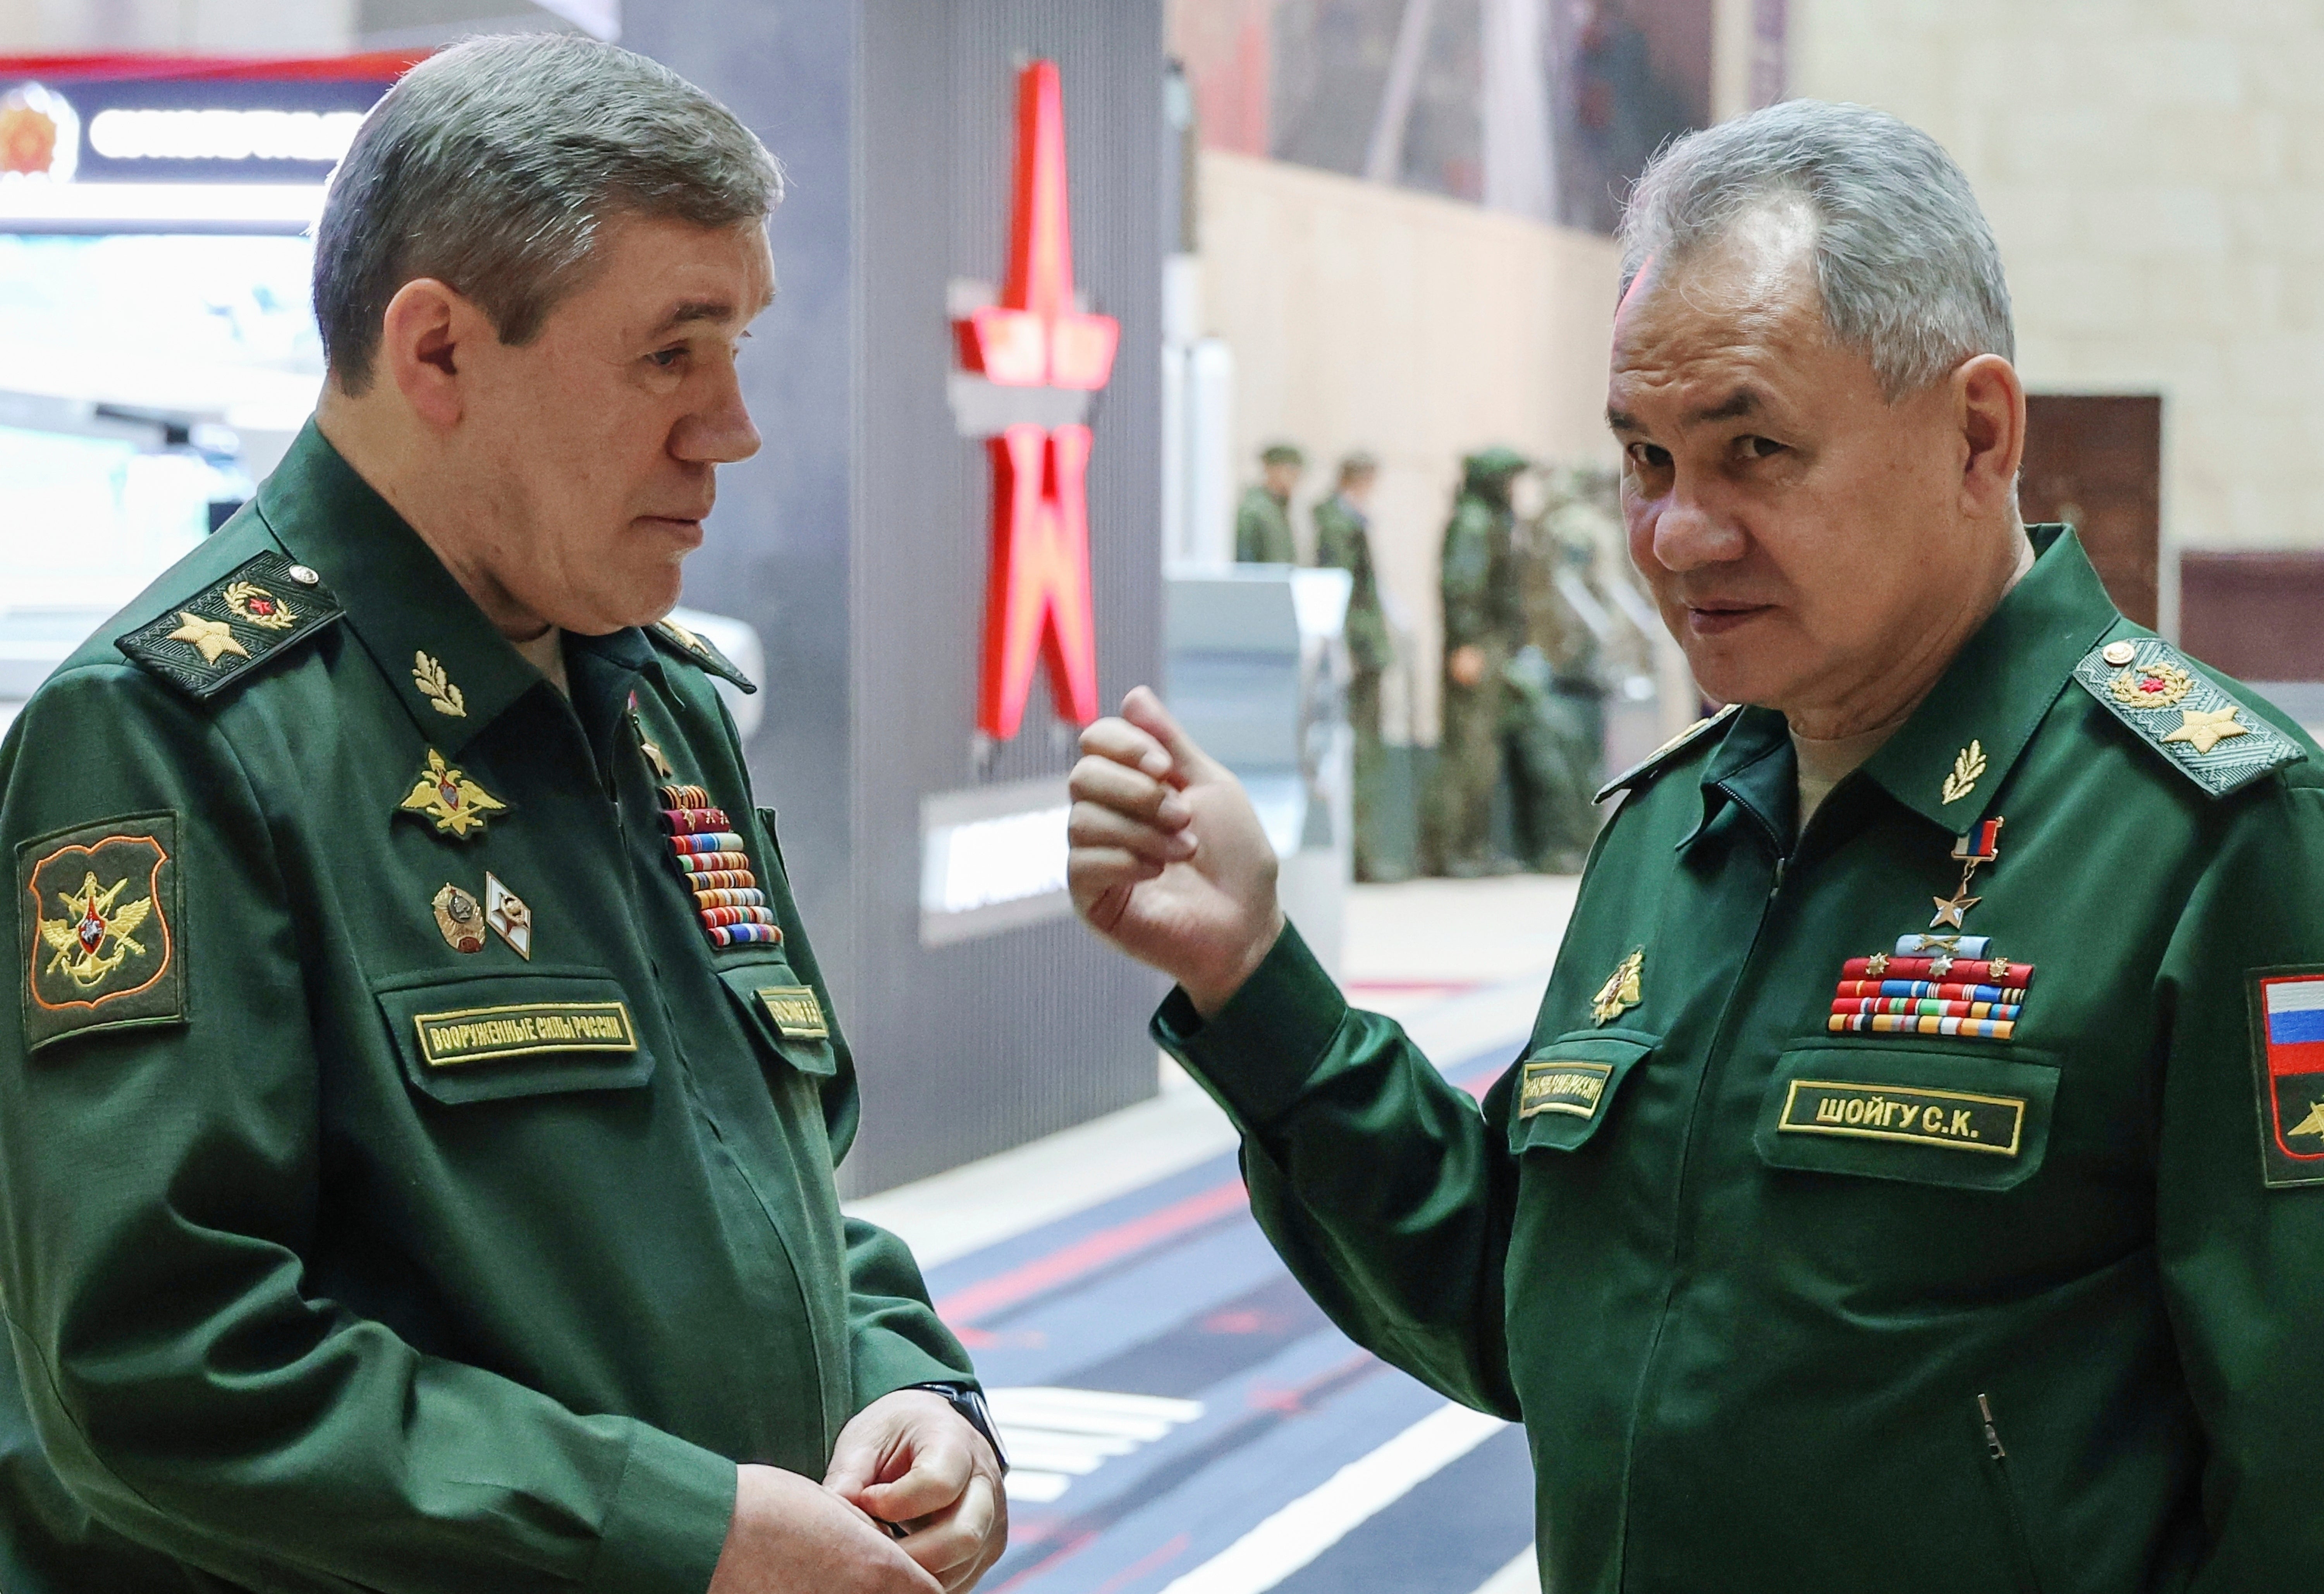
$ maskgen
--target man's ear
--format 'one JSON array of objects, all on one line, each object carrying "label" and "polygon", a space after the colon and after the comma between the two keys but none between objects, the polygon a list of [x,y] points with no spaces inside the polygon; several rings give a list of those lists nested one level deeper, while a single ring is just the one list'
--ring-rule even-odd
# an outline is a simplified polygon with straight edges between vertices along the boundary
[{"label": "man's ear", "polygon": [[2009,360],[1989,354],[1974,356],[1954,371],[1951,380],[1966,455],[1962,485],[1965,510],[1980,518],[2006,512],[2015,488],[2024,445],[2026,405],[2023,382]]},{"label": "man's ear", "polygon": [[465,411],[464,361],[484,341],[497,338],[487,316],[473,302],[439,280],[421,278],[406,282],[392,299],[383,317],[383,334],[377,359],[382,373],[392,382],[424,425],[447,430],[460,421]]}]

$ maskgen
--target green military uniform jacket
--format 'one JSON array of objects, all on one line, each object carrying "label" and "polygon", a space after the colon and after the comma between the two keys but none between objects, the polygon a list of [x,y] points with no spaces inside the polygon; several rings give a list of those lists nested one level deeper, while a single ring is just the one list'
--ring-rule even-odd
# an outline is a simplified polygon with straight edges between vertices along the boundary
[{"label": "green military uniform jacket", "polygon": [[1380,595],[1369,537],[1369,517],[1336,493],[1318,503],[1314,511],[1318,566],[1345,569],[1351,575],[1351,585],[1344,628],[1352,667],[1357,673],[1378,675],[1393,660],[1393,643]]},{"label": "green military uniform jacket", "polygon": [[1237,511],[1235,528],[1236,548],[1235,556],[1237,562],[1288,564],[1296,562],[1296,551],[1286,504],[1272,494],[1264,485],[1253,485],[1246,491]]},{"label": "green military uniform jacket", "polygon": [[1440,564],[1443,642],[1446,652],[1466,645],[1480,645],[1501,661],[1524,644],[1526,625],[1512,539],[1514,521],[1511,512],[1466,492],[1457,501],[1444,534]]},{"label": "green military uniform jacket", "polygon": [[[25,707],[0,751],[0,835],[15,867],[18,990],[0,1009],[0,1285],[14,1359],[0,1362],[0,1582],[13,1594],[146,1594],[165,1589],[700,1594],[722,1548],[742,1460],[819,1477],[850,1414],[898,1387],[972,1377],[900,1241],[840,1213],[832,1176],[857,1121],[852,1064],[710,672],[732,667],[678,630],[567,638],[570,702],[504,641],[421,541],[310,427],[254,503],[72,658]],[[665,811],[722,867],[683,875]]]},{"label": "green military uniform jacket", "polygon": [[[1209,1024],[1174,992],[1155,1027],[1239,1121],[1255,1210],[1293,1269],[1350,1334],[1456,1399],[1526,1424],[1536,1470],[1539,1558],[1557,1594],[1785,1590],[1785,1594],[2129,1594],[2311,1589],[2324,1574],[2324,779],[2313,745],[2271,710],[2120,618],[2071,536],[2042,529],[2043,554],[1903,728],[1794,834],[1795,765],[1780,714],[1730,714],[1624,780],[1629,796],[1600,840],[1527,1048],[1478,1109],[1386,1018],[1350,1009],[1292,933]],[[1969,897],[1954,963],[1923,957],[1919,982],[1992,989],[1984,1016],[1860,1011],[1838,981],[1916,982],[1897,944]]]}]

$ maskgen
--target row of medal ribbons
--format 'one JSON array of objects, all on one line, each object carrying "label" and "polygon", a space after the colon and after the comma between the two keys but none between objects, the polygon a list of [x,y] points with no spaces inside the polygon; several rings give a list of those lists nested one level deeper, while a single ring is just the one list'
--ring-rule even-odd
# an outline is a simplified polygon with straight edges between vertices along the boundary
[{"label": "row of medal ribbons", "polygon": [[1916,934],[1899,937],[1894,951],[1846,960],[1828,1018],[1829,1032],[1933,1035],[1997,1040],[2011,1040],[2034,967],[1990,954],[1989,937],[1963,935],[1935,937]]},{"label": "row of medal ribbons", "polygon": [[742,836],[733,831],[727,813],[713,805],[706,788],[689,784],[660,787],[661,817],[674,859],[692,897],[709,940],[718,948],[753,943],[779,944],[783,938],[750,860]]}]

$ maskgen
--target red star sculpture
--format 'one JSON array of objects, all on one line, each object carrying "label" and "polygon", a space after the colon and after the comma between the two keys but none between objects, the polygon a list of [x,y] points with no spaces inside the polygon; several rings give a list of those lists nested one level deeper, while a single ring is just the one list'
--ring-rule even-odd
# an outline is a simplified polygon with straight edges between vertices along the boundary
[{"label": "red star sculpture", "polygon": [[[1093,435],[1085,424],[1049,426],[1026,420],[1006,426],[987,442],[993,461],[994,510],[978,715],[979,729],[999,741],[1019,731],[1037,661],[1046,658],[1056,713],[1077,724],[1097,718],[1098,699],[1085,477]],[[963,364],[1001,388],[1096,391],[1106,385],[1119,339],[1118,321],[1075,309],[1059,71],[1054,60],[1037,60],[1020,70],[1018,87],[1018,141],[1009,270],[1000,301],[955,322]]]}]

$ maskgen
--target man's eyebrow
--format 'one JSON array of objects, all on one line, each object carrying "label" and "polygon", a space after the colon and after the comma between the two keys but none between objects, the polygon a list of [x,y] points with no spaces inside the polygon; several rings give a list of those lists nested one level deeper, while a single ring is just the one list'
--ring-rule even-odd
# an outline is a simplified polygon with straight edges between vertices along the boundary
[{"label": "man's eyebrow", "polygon": [[1762,404],[1761,396],[1753,389],[1747,387],[1737,390],[1720,403],[1692,411],[1686,419],[1689,425],[1747,417],[1758,412]]},{"label": "man's eyebrow", "polygon": [[683,300],[655,328],[652,336],[659,336],[687,324],[706,321],[725,321],[736,318],[737,311],[733,300],[720,299]]},{"label": "man's eyebrow", "polygon": [[[1762,397],[1757,391],[1747,387],[1739,389],[1718,403],[1690,411],[1684,419],[1685,425],[1692,425],[1746,417],[1758,412],[1762,407]],[[1637,417],[1610,405],[1605,414],[1609,429],[1618,432],[1645,433],[1647,428]]]}]

